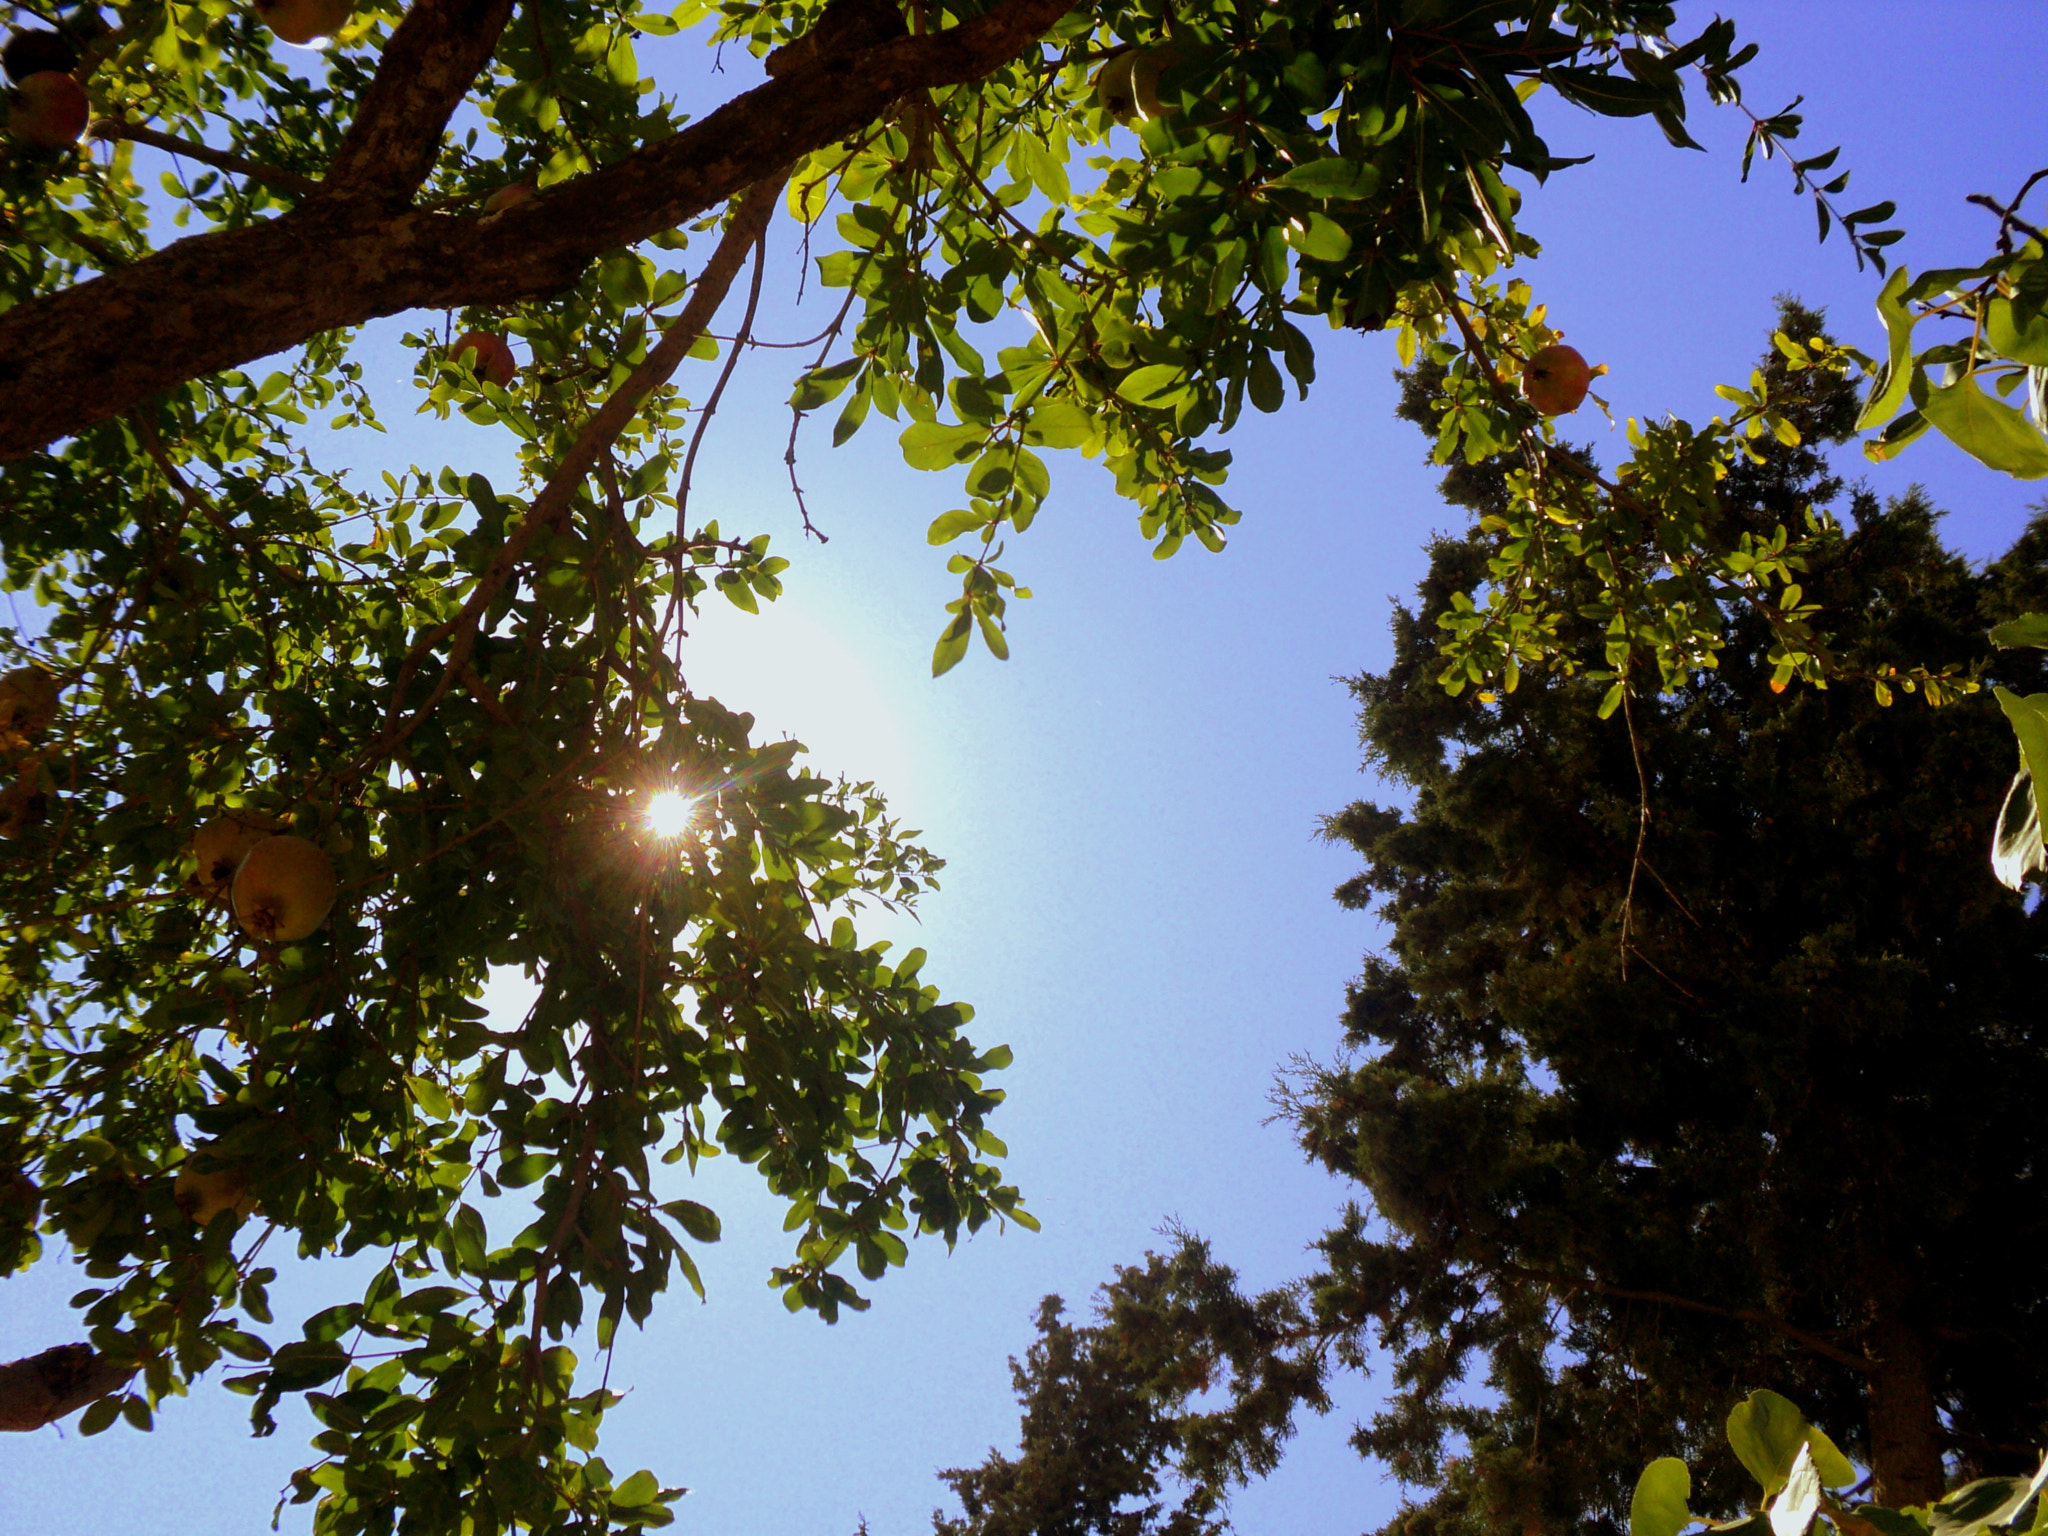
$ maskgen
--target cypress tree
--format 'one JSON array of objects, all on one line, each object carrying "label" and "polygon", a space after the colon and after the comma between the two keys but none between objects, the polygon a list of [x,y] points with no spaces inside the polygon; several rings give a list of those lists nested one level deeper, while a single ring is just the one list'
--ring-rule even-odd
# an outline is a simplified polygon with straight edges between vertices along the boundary
[{"label": "cypress tree", "polygon": [[[1338,898],[1383,915],[1391,937],[1350,991],[1345,1061],[1297,1075],[1286,1095],[1307,1152],[1369,1194],[1323,1240],[1315,1306],[1353,1364],[1390,1359],[1389,1399],[1355,1443],[1425,1495],[1388,1526],[1389,1536],[1623,1529],[1633,1479],[1654,1456],[1680,1453],[1695,1465],[1695,1510],[1732,1512],[1748,1489],[1719,1432],[1733,1402],[1764,1385],[1790,1396],[1874,1474],[1876,1498],[1896,1506],[1937,1496],[1946,1473],[2027,1468],[2048,1402],[2048,1282],[2026,1254],[2047,1251],[2048,914],[1996,884],[1986,857],[2014,749],[1988,693],[1935,712],[1908,700],[1883,708],[1865,686],[1773,691],[1769,626],[1736,605],[1719,667],[1602,721],[1602,683],[1544,674],[1493,702],[1443,692],[1436,617],[1485,582],[1488,534],[1436,542],[1417,607],[1396,609],[1391,668],[1353,680],[1369,764],[1413,796],[1406,810],[1358,802],[1327,824],[1366,861]],[[2048,599],[2048,518],[1982,571],[1942,546],[1936,513],[1918,492],[1885,504],[1854,492],[1851,527],[1806,574],[1805,593],[1840,624],[1842,664],[1870,670],[1899,655],[1984,665],[2022,692],[2043,688],[2040,652],[1990,652],[1984,630]],[[1723,486],[1723,534],[1768,531],[1844,494],[1817,448],[1850,434],[1857,404],[1842,380],[1789,367],[1774,348],[1762,368],[1804,436],[1796,449],[1771,445]],[[1502,464],[1452,470],[1443,494],[1478,517],[1503,506]],[[1433,426],[1434,379],[1423,369],[1406,377],[1403,415]],[[1780,324],[1793,336],[1815,335],[1819,317],[1787,303]],[[1585,633],[1582,654],[1598,667],[1602,636]]]}]

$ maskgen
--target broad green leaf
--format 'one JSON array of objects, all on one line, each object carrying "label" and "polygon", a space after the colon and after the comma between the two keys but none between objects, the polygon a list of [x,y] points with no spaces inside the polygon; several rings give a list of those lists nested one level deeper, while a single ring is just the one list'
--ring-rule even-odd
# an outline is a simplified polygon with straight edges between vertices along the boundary
[{"label": "broad green leaf", "polygon": [[1137,368],[1118,383],[1117,394],[1132,403],[1155,408],[1172,406],[1186,394],[1189,376],[1181,365],[1161,363]]},{"label": "broad green leaf", "polygon": [[2048,440],[2018,411],[1984,392],[1970,376],[1950,385],[1930,389],[1921,410],[1928,420],[1961,448],[1990,467],[2019,479],[2048,477]]},{"label": "broad green leaf", "polygon": [[1882,462],[1898,456],[1909,445],[1930,429],[1930,423],[1922,412],[1916,409],[1897,417],[1886,425],[1876,436],[1865,443],[1862,451],[1871,462]]},{"label": "broad green leaf", "polygon": [[982,448],[987,434],[978,426],[949,424],[933,421],[913,422],[899,437],[904,459],[911,467],[922,470],[939,470],[973,456]]},{"label": "broad green leaf", "polygon": [[2048,648],[2048,613],[2030,613],[1994,627],[1989,633],[1989,638],[1994,646]]},{"label": "broad green leaf", "polygon": [[1886,423],[1906,401],[1911,377],[1911,342],[1915,319],[1901,299],[1910,280],[1906,269],[1900,266],[1891,273],[1877,297],[1876,306],[1888,334],[1888,359],[1882,385],[1872,396],[1859,416],[1856,425],[1858,431],[1866,431]]},{"label": "broad green leaf", "polygon": [[1319,197],[1352,200],[1368,198],[1378,190],[1381,177],[1377,167],[1332,156],[1298,165],[1276,178],[1272,185],[1302,192]]},{"label": "broad green leaf", "polygon": [[1652,1462],[1640,1476],[1632,1498],[1629,1521],[1629,1536],[1675,1536],[1695,1520],[1688,1507],[1690,1492],[1690,1473],[1683,1460],[1665,1456]]},{"label": "broad green leaf", "polygon": [[1974,1481],[1952,1492],[1933,1505],[1929,1511],[1931,1536],[1971,1536],[1990,1525],[2001,1525],[2013,1519],[2035,1490],[2028,1478],[1994,1477]]},{"label": "broad green leaf", "polygon": [[679,1199],[663,1203],[660,1209],[678,1223],[692,1237],[700,1242],[711,1243],[720,1241],[722,1223],[714,1210],[691,1200]]},{"label": "broad green leaf", "polygon": [[2048,366],[2048,313],[2034,313],[2022,326],[2014,301],[2002,295],[1996,295],[1989,300],[1984,311],[1984,339],[2001,356],[2034,366]]},{"label": "broad green leaf", "polygon": [[1850,1487],[1859,1481],[1859,1475],[1854,1465],[1824,1432],[1815,1426],[1809,1425],[1807,1429],[1807,1442],[1821,1486],[1829,1489]]},{"label": "broad green leaf", "polygon": [[1057,448],[1078,448],[1086,446],[1096,435],[1097,427],[1093,417],[1073,401],[1063,398],[1042,399],[1033,407],[1024,427],[1025,440],[1035,445]]},{"label": "broad green leaf", "polygon": [[1758,1390],[1731,1411],[1727,1423],[1727,1435],[1732,1451],[1762,1487],[1766,1498],[1780,1492],[1806,1440],[1806,1422],[1800,1410],[1783,1396],[1768,1390]]},{"label": "broad green leaf", "polygon": [[1305,257],[1339,263],[1350,254],[1353,239],[1345,229],[1323,213],[1311,210],[1302,220],[1290,221],[1285,230],[1285,240]]},{"label": "broad green leaf", "polygon": [[1993,868],[2000,881],[2016,891],[2023,888],[2029,873],[2048,869],[2048,853],[2044,853],[2040,785],[2048,781],[2048,694],[2021,696],[1999,687],[1995,693],[2017,736],[2021,755],[2021,769],[2010,786],[2002,808],[1994,843]]},{"label": "broad green leaf", "polygon": [[635,1472],[612,1491],[613,1506],[629,1509],[637,1509],[653,1503],[660,1493],[659,1482],[650,1471],[643,1469]]},{"label": "broad green leaf", "polygon": [[928,527],[927,542],[935,546],[941,546],[965,534],[986,526],[991,520],[990,514],[966,509],[957,509],[942,514]]}]

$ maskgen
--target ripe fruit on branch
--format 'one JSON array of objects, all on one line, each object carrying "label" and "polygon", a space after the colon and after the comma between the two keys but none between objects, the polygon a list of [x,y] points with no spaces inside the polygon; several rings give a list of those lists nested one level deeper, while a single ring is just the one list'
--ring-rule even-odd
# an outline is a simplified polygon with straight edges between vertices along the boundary
[{"label": "ripe fruit on branch", "polygon": [[498,213],[527,201],[535,195],[536,189],[531,181],[524,181],[503,186],[491,193],[483,203],[483,213],[488,214]]},{"label": "ripe fruit on branch", "polygon": [[200,1171],[195,1164],[207,1149],[201,1146],[179,1167],[174,1186],[174,1199],[194,1224],[204,1227],[221,1211],[233,1211],[237,1224],[257,1211],[257,1202],[249,1192],[249,1178],[244,1170],[232,1166]]},{"label": "ripe fruit on branch", "polygon": [[509,344],[500,336],[486,331],[471,331],[460,337],[451,350],[451,357],[465,364],[481,379],[502,388],[509,387],[517,373],[517,363]]},{"label": "ripe fruit on branch", "polygon": [[274,818],[247,810],[230,812],[205,824],[194,835],[192,849],[197,868],[197,880],[202,890],[213,899],[226,899],[237,871],[246,855],[259,843],[279,831],[282,824]]},{"label": "ripe fruit on branch", "polygon": [[1577,349],[1561,344],[1552,344],[1539,350],[1529,358],[1522,379],[1523,393],[1533,407],[1547,418],[1569,414],[1578,409],[1589,393],[1593,372]]},{"label": "ripe fruit on branch", "polygon": [[44,71],[27,76],[16,88],[9,118],[9,131],[14,137],[37,148],[60,149],[75,143],[83,134],[90,117],[90,103],[82,87],[66,72]]},{"label": "ripe fruit on branch", "polygon": [[308,937],[325,919],[336,897],[336,875],[325,853],[318,846],[293,834],[265,837],[247,851],[234,874],[230,893],[237,922],[257,941],[271,945],[293,943]]},{"label": "ripe fruit on branch", "polygon": [[45,72],[72,73],[79,61],[79,50],[69,38],[58,32],[39,29],[16,31],[0,51],[0,65],[10,81],[20,82],[32,75]]},{"label": "ripe fruit on branch", "polygon": [[1119,122],[1152,120],[1174,109],[1163,102],[1159,92],[1159,81],[1165,70],[1178,61],[1178,54],[1169,43],[1126,51],[1109,60],[1098,72],[1096,79],[1098,105]]},{"label": "ripe fruit on branch", "polygon": [[304,46],[334,35],[346,24],[352,13],[352,0],[254,0],[254,7],[258,16],[275,35],[287,43]]}]

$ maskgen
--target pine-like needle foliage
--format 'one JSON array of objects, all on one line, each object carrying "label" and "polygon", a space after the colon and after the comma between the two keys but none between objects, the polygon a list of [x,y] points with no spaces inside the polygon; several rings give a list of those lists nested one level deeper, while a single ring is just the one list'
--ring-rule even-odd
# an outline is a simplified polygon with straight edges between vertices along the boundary
[{"label": "pine-like needle foliage", "polygon": [[1170,1255],[1148,1254],[1144,1266],[1122,1267],[1100,1293],[1097,1322],[1080,1327],[1065,1320],[1060,1297],[1046,1296],[1037,1315],[1038,1338],[1011,1374],[1023,1410],[1020,1450],[1014,1458],[991,1450],[982,1466],[940,1473],[965,1509],[960,1520],[934,1513],[935,1536],[1216,1536],[1229,1528],[1223,1514],[1228,1490],[1275,1466],[1299,1405],[1324,1409],[1322,1350],[1292,1289],[1244,1298],[1230,1269],[1213,1261],[1205,1242],[1183,1235]]},{"label": "pine-like needle foliage", "polygon": [[[1732,1511],[1747,1489],[1718,1432],[1732,1402],[1766,1385],[1796,1400],[1904,1503],[1951,1467],[2018,1466],[2048,1410],[2048,1284],[2026,1253],[2048,1251],[2048,919],[1992,880],[1986,854],[2014,748],[1989,694],[1934,712],[1909,699],[1884,709],[1864,686],[1773,692],[1766,625],[1737,611],[1719,669],[1601,721],[1602,684],[1542,674],[1493,704],[1440,687],[1436,617],[1485,580],[1488,545],[1480,535],[1437,543],[1417,609],[1397,609],[1391,669],[1354,679],[1369,762],[1414,797],[1407,811],[1359,802],[1328,823],[1366,862],[1339,899],[1383,915],[1392,937],[1351,991],[1346,1062],[1300,1074],[1288,1096],[1306,1150],[1371,1196],[1324,1239],[1316,1306],[1354,1360],[1392,1356],[1391,1397],[1355,1442],[1427,1495],[1387,1529],[1408,1536],[1625,1530],[1629,1487],[1650,1458],[1678,1453],[1695,1465],[1695,1510]],[[1804,590],[1837,622],[1846,665],[1985,660],[2022,692],[2043,687],[2037,652],[1989,653],[1990,624],[2048,601],[2048,520],[1981,572],[1941,545],[1934,510],[1917,494],[1882,506],[1856,493],[1851,530],[1809,571]],[[1841,380],[1788,369],[1774,350],[1763,367],[1805,437],[1724,484],[1724,535],[1769,529],[1843,493],[1815,447],[1848,435],[1856,405]],[[1501,503],[1501,467],[1482,463],[1446,478],[1447,499],[1483,513]],[[1403,414],[1433,424],[1431,376],[1409,377]],[[1781,325],[1812,336],[1820,318],[1788,304]]]}]

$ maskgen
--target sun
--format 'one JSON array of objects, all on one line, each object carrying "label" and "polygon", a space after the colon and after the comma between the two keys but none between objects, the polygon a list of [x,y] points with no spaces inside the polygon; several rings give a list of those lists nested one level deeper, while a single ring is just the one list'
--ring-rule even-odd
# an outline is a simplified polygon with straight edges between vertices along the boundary
[{"label": "sun", "polygon": [[699,797],[687,795],[674,791],[660,791],[649,797],[644,813],[645,822],[655,834],[662,837],[678,837],[689,831],[693,825],[700,802]]}]

